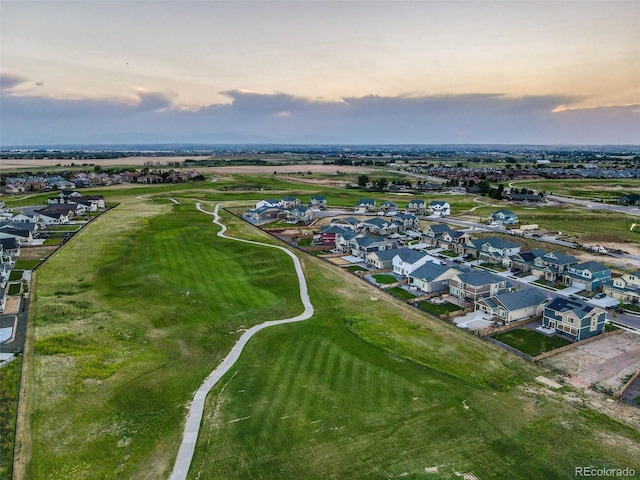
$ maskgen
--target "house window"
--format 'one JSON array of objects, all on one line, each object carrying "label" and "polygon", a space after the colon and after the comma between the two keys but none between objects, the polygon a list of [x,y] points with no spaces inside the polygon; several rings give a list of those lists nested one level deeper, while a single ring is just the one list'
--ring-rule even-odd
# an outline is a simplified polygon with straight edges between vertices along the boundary
[{"label": "house window", "polygon": [[594,315],[591,319],[590,327],[590,331],[594,332],[597,328],[597,317],[595,316]]}]

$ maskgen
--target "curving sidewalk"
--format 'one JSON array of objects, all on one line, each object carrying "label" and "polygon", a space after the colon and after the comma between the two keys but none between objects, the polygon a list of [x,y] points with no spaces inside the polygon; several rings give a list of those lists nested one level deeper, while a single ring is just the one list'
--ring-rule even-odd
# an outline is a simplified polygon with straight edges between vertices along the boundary
[{"label": "curving sidewalk", "polygon": [[194,453],[203,414],[206,397],[211,389],[228,371],[238,359],[243,349],[252,336],[261,330],[271,326],[306,320],[313,315],[314,310],[309,298],[306,281],[299,259],[291,252],[284,247],[230,237],[223,234],[228,228],[220,222],[218,213],[219,203],[215,207],[214,212],[209,212],[201,208],[200,203],[196,203],[196,207],[199,211],[214,216],[213,222],[222,228],[217,235],[228,239],[256,245],[280,249],[290,256],[293,260],[299,283],[301,300],[304,306],[303,313],[295,317],[279,320],[268,321],[252,327],[245,331],[222,362],[205,380],[195,394],[190,407],[181,443],[171,476],[169,480],[185,480],[189,470]]}]

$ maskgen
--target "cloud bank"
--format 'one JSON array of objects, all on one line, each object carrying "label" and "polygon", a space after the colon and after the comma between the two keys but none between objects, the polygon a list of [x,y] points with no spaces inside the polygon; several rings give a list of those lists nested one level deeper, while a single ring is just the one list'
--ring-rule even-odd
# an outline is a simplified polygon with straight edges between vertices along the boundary
[{"label": "cloud bank", "polygon": [[1,75],[2,97],[0,142],[2,146],[79,143],[284,143],[439,144],[443,143],[558,144],[640,144],[640,104],[586,109],[565,108],[580,99],[562,95],[511,97],[497,93],[431,96],[379,96],[345,97],[338,101],[322,101],[281,93],[257,93],[237,89],[222,92],[230,102],[186,109],[176,103],[176,94],[135,90],[130,99],[57,99],[18,93],[16,88],[29,80],[16,75]]}]

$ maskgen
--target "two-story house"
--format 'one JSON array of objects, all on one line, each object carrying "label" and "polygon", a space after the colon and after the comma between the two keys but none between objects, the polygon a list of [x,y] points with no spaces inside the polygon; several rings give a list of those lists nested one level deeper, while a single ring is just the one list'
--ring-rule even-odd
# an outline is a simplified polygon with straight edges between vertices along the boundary
[{"label": "two-story house", "polygon": [[330,225],[321,228],[320,232],[321,238],[321,242],[322,246],[332,247],[336,247],[336,235],[339,233],[344,233],[352,230],[335,225]]},{"label": "two-story house", "polygon": [[574,286],[578,284],[584,285],[584,289],[591,291],[599,290],[605,283],[611,280],[611,270],[605,266],[593,261],[586,262],[568,266],[570,267],[562,274],[562,282]]},{"label": "two-story house", "polygon": [[562,297],[557,297],[545,307],[542,323],[545,328],[550,328],[562,332],[579,341],[600,334],[604,330],[606,311],[597,307],[591,306],[580,300],[573,300]]},{"label": "two-story house", "polygon": [[578,260],[574,257],[560,252],[547,252],[544,256],[536,258],[532,267],[531,272],[533,275],[552,282],[557,282],[561,279],[561,275],[568,270],[569,266],[577,264]]},{"label": "two-story house", "polygon": [[427,226],[423,232],[423,238],[424,242],[428,244],[433,246],[437,246],[440,239],[445,232],[452,231],[448,224],[435,224]]},{"label": "two-story house", "polygon": [[424,215],[426,208],[426,204],[425,200],[419,199],[414,199],[409,202],[407,207],[405,208],[406,213],[413,213],[419,215]]},{"label": "two-story house", "polygon": [[503,265],[508,268],[509,268],[515,273],[519,272],[526,273],[530,273],[536,258],[544,256],[547,252],[545,249],[535,249],[524,252],[520,252],[503,259]]},{"label": "two-story house", "polygon": [[397,204],[391,201],[388,200],[379,205],[379,212],[383,212],[388,215],[394,215],[398,212],[398,208]]},{"label": "two-story house", "polygon": [[502,263],[502,259],[510,256],[519,253],[521,247],[518,243],[497,237],[489,237],[477,239],[469,239],[464,243],[459,244],[456,248],[456,252],[469,255],[477,258],[495,263]]},{"label": "two-story house", "polygon": [[450,250],[454,250],[455,252],[457,246],[465,243],[471,239],[471,233],[459,230],[450,230],[444,232],[441,236],[437,242],[437,246]]},{"label": "two-story house", "polygon": [[321,209],[323,210],[327,208],[327,200],[326,196],[322,195],[318,195],[314,196],[311,196],[310,201],[309,203],[311,208],[317,209]]},{"label": "two-story house", "polygon": [[286,196],[281,199],[280,204],[281,208],[289,210],[294,208],[300,206],[301,204],[300,200],[294,197],[290,196]]},{"label": "two-story house", "polygon": [[411,214],[397,214],[390,220],[394,224],[398,226],[398,232],[403,232],[406,230],[416,230],[416,231],[420,229],[420,224],[419,220],[415,215]]},{"label": "two-story house", "polygon": [[422,291],[426,293],[434,293],[447,291],[449,287],[449,280],[455,276],[461,273],[459,270],[431,262],[427,262],[409,273],[409,283],[415,286]]},{"label": "two-story house", "polygon": [[293,222],[304,223],[308,224],[312,221],[314,217],[313,210],[306,206],[297,206],[292,208],[288,212],[287,217],[289,221]]},{"label": "two-story house", "polygon": [[457,300],[460,305],[470,302],[474,303],[480,298],[489,297],[507,289],[507,282],[504,278],[489,272],[482,270],[472,271],[462,273],[453,277],[449,281],[449,294]]},{"label": "two-story house", "polygon": [[366,263],[380,270],[393,268],[393,259],[398,249],[392,248],[393,249],[382,250],[378,250],[367,253],[365,259]]},{"label": "two-story house", "polygon": [[427,262],[435,260],[435,259],[426,253],[408,248],[395,249],[395,254],[392,260],[393,269],[394,273],[405,276],[408,276],[413,271]]},{"label": "two-story house", "polygon": [[358,226],[364,234],[367,232],[378,235],[386,235],[397,232],[398,228],[395,224],[390,221],[377,217],[364,219]]},{"label": "two-story house", "polygon": [[444,217],[450,215],[450,204],[445,201],[432,201],[428,206],[429,215],[433,216],[437,216]]},{"label": "two-story house", "polygon": [[361,199],[354,205],[354,212],[359,214],[370,212],[376,212],[376,201],[373,199]]},{"label": "two-story house", "polygon": [[611,280],[604,283],[602,291],[606,294],[624,302],[640,302],[640,270],[630,273],[626,273],[619,276],[612,276]]},{"label": "two-story house", "polygon": [[352,239],[349,243],[351,250],[351,255],[365,259],[367,253],[379,250],[385,250],[393,248],[393,244],[383,237],[364,234],[360,234]]},{"label": "two-story house", "polygon": [[502,209],[495,212],[492,212],[490,218],[490,223],[497,225],[513,225],[518,223],[518,219],[516,213],[506,209]]}]

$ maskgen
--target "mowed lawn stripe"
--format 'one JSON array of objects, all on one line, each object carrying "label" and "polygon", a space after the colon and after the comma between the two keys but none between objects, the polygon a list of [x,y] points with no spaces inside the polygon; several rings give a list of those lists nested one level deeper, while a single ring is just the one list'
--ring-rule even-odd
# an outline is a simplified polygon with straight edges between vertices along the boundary
[{"label": "mowed lawn stripe", "polygon": [[[36,388],[32,421],[34,444],[30,478],[64,478],[69,480],[91,478],[167,478],[178,448],[187,403],[195,389],[227,353],[244,328],[272,319],[297,315],[303,308],[296,293],[297,281],[291,259],[280,251],[219,239],[209,217],[188,206],[153,208],[149,218],[125,204],[120,214],[102,216],[70,242],[57,253],[39,271],[36,312],[36,340],[71,334],[75,351],[71,354],[35,351]],[[247,273],[256,270],[255,264],[262,278],[258,282]],[[124,434],[130,441],[126,448],[117,447]],[[147,207],[144,201],[137,201],[142,211]]]}]

